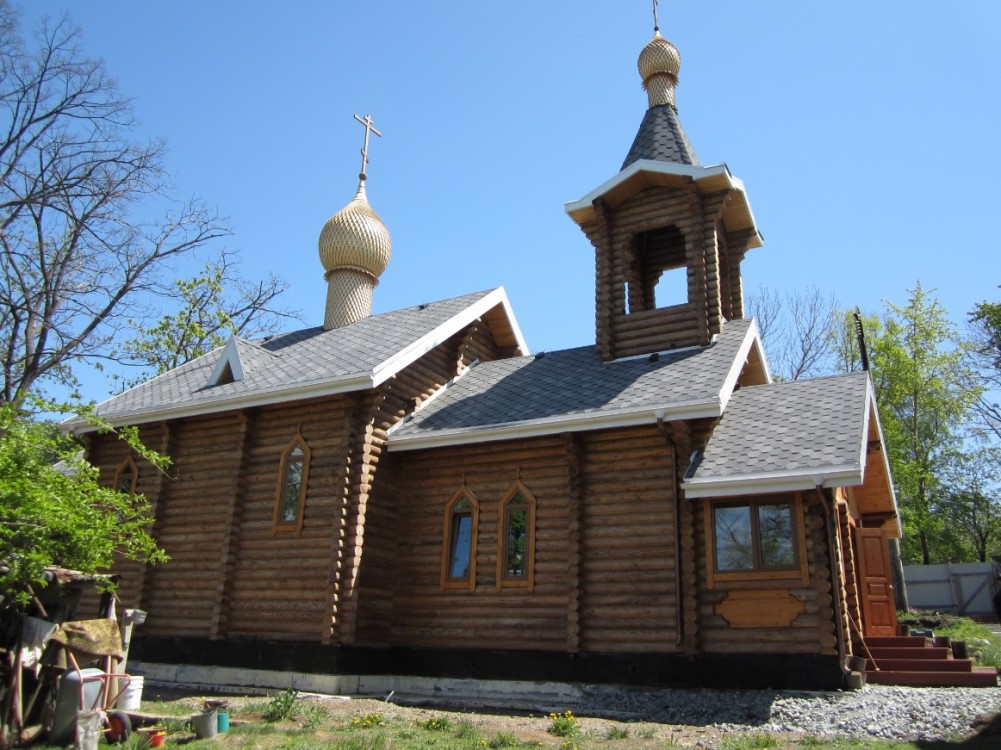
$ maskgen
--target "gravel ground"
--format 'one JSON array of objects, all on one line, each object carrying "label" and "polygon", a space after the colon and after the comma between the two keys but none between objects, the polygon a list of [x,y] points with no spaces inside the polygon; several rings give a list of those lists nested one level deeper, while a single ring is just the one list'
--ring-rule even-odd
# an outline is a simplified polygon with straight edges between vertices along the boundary
[{"label": "gravel ground", "polygon": [[994,717],[1001,716],[1001,688],[910,688],[872,685],[856,691],[816,693],[750,690],[672,689],[638,689],[595,686],[589,689],[579,710],[583,715],[629,718],[668,724],[706,726],[727,730],[753,729],[758,731],[803,733],[820,737],[879,738],[902,740],[945,740],[967,737]]}]

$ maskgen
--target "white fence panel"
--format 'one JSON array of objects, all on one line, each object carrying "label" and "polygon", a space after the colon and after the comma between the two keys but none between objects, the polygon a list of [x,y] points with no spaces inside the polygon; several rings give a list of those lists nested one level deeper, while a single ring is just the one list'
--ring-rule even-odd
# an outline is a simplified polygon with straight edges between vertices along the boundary
[{"label": "white fence panel", "polygon": [[909,605],[913,608],[949,612],[964,615],[993,615],[995,611],[992,601],[995,590],[995,567],[993,563],[950,563],[922,566],[904,566],[904,577]]}]

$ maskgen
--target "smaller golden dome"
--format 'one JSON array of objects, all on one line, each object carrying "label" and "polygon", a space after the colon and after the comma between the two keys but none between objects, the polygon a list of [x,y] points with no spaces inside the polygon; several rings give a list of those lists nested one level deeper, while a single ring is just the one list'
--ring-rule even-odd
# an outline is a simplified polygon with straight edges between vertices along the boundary
[{"label": "smaller golden dome", "polygon": [[328,219],[321,232],[318,243],[320,260],[327,274],[339,268],[349,268],[364,271],[378,278],[387,267],[391,253],[391,239],[388,229],[368,203],[363,181],[354,198],[343,208]]},{"label": "smaller golden dome", "polygon": [[638,59],[638,68],[644,84],[652,76],[658,74],[667,74],[677,79],[681,64],[681,56],[676,47],[656,31],[653,37],[642,50]]}]

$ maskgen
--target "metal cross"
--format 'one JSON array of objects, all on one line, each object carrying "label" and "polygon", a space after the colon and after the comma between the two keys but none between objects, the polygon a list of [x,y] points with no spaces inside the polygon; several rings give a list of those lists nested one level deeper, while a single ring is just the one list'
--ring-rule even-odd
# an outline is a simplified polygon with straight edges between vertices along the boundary
[{"label": "metal cross", "polygon": [[361,171],[359,175],[359,180],[365,180],[367,176],[366,170],[368,161],[368,156],[369,138],[371,132],[382,138],[382,133],[373,126],[373,122],[371,116],[367,114],[363,119],[355,113],[354,118],[365,127],[365,136],[364,145],[361,151],[362,159]]},{"label": "metal cross", "polygon": [[659,0],[653,0],[654,32],[659,32],[658,11],[658,4]]}]

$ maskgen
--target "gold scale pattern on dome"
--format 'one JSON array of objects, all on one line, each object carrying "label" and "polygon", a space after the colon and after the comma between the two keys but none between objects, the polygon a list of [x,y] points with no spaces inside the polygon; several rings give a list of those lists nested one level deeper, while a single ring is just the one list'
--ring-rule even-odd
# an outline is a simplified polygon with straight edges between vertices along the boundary
[{"label": "gold scale pattern on dome", "polygon": [[388,229],[368,203],[365,187],[367,176],[368,150],[370,134],[383,135],[374,127],[370,114],[364,118],[354,115],[354,119],[365,127],[365,138],[361,154],[362,159],[358,190],[350,203],[329,218],[322,229],[319,239],[319,255],[328,279],[332,271],[342,269],[359,271],[370,274],[376,280],[383,273],[389,262],[391,251],[391,240]]},{"label": "gold scale pattern on dome", "polygon": [[361,181],[355,196],[347,205],[328,219],[320,233],[319,242],[319,256],[327,275],[338,269],[353,269],[362,271],[378,278],[387,267],[391,253],[391,239],[388,229],[368,203],[364,181]]},{"label": "gold scale pattern on dome", "polygon": [[681,57],[677,48],[660,34],[657,16],[657,0],[654,0],[654,35],[640,53],[637,64],[644,88],[648,93],[649,107],[668,104],[675,105],[675,90],[681,65]]}]

